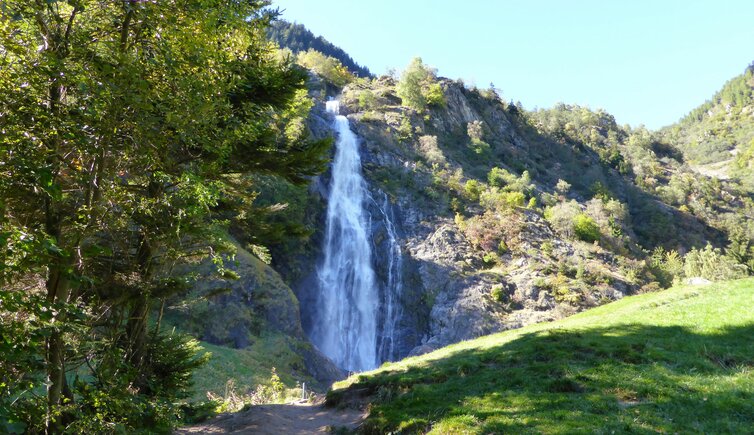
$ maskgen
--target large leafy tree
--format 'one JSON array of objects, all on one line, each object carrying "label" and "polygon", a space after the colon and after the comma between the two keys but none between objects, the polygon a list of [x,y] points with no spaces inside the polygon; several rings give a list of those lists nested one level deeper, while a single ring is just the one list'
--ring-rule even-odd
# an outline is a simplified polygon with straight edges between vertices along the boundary
[{"label": "large leafy tree", "polygon": [[[276,55],[262,33],[273,14],[264,0],[166,0],[162,1],[36,0],[6,0],[0,9],[0,237],[6,246],[0,275],[3,321],[32,333],[36,340],[20,343],[6,338],[5,348],[20,350],[0,371],[1,405],[19,400],[19,389],[32,390],[37,369],[44,373],[47,388],[44,430],[59,433],[77,417],[71,409],[94,389],[121,387],[137,396],[156,397],[184,384],[158,365],[166,348],[185,357],[177,364],[189,371],[191,358],[184,341],[171,347],[157,332],[149,332],[147,320],[154,300],[181,290],[186,282],[169,273],[172,265],[209,255],[220,258],[223,228],[250,207],[251,173],[273,174],[299,184],[323,169],[327,142],[308,142],[300,131],[291,133],[290,123],[301,103],[305,73]],[[70,386],[70,375],[87,367],[91,381]],[[0,409],[0,424],[12,424],[19,412]],[[25,357],[37,351],[39,359]]]}]

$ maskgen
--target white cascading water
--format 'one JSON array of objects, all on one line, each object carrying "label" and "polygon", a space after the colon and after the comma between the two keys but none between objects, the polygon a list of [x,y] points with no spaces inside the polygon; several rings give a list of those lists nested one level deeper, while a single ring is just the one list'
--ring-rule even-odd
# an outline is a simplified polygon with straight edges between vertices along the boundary
[{"label": "white cascading water", "polygon": [[382,333],[380,339],[378,354],[381,361],[393,361],[399,358],[396,346],[396,329],[401,313],[401,307],[399,299],[402,292],[403,272],[403,260],[397,234],[390,213],[391,209],[387,195],[383,193],[383,202],[378,207],[383,217],[388,238],[387,267],[387,274],[382,303],[383,315]]},{"label": "white cascading water", "polygon": [[380,300],[372,260],[368,216],[364,209],[365,201],[369,196],[361,171],[361,164],[356,136],[350,129],[348,118],[339,114],[339,102],[330,100],[327,104],[327,111],[336,114],[334,126],[338,134],[335,158],[332,167],[332,177],[328,202],[324,252],[324,259],[317,272],[319,284],[319,290],[310,337],[313,343],[340,367],[350,371],[362,371],[375,368],[378,364],[377,345],[377,317]]}]

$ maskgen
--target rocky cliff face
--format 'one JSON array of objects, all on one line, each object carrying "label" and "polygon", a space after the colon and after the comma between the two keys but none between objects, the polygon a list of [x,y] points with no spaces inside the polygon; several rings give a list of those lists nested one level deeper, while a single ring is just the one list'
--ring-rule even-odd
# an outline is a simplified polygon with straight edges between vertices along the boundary
[{"label": "rocky cliff face", "polygon": [[[388,79],[382,79],[382,85],[375,92],[380,104],[378,109],[362,110],[355,99],[349,99],[349,89],[345,90],[342,106],[361,141],[362,162],[374,201],[370,208],[377,275],[383,278],[387,269],[384,243],[386,231],[383,215],[386,211],[378,203],[383,199],[394,222],[401,242],[404,264],[402,306],[398,338],[400,356],[420,353],[458,341],[535,322],[555,319],[601,302],[618,298],[635,289],[618,271],[610,254],[596,246],[561,239],[537,212],[523,211],[521,241],[493,267],[485,264],[481,251],[470,242],[456,224],[446,199],[433,198],[426,188],[431,185],[432,172],[422,165],[422,137],[433,136],[444,144],[448,168],[464,168],[464,162],[454,158],[452,149],[467,138],[466,131],[470,123],[477,123],[483,127],[496,156],[528,152],[529,144],[517,131],[503,105],[496,101],[480,101],[479,96],[450,81],[442,82],[447,104],[442,108],[434,108],[426,117],[396,104],[397,98],[390,92],[394,84]],[[571,296],[567,277],[558,289],[545,280],[561,268],[575,269],[580,266],[583,271],[592,269],[610,278],[586,292],[576,291]],[[312,276],[295,287],[301,301],[311,300]],[[326,197],[327,174],[314,185]],[[314,125],[323,125],[322,111],[314,111]],[[546,241],[550,246],[546,254],[539,249]],[[467,167],[467,173],[473,173],[475,168]],[[569,259],[565,267],[563,258]]]},{"label": "rocky cliff face", "polygon": [[235,258],[227,263],[227,267],[238,275],[239,279],[222,279],[213,274],[215,267],[209,259],[196,266],[191,266],[192,272],[199,275],[189,297],[167,305],[166,315],[171,321],[206,342],[238,349],[249,349],[271,334],[285,336],[284,342],[290,352],[300,356],[300,368],[298,362],[294,363],[295,367],[277,367],[282,370],[298,372],[304,376],[309,375],[326,385],[346,375],[308,342],[301,325],[299,303],[293,292],[277,272],[238,245]]}]

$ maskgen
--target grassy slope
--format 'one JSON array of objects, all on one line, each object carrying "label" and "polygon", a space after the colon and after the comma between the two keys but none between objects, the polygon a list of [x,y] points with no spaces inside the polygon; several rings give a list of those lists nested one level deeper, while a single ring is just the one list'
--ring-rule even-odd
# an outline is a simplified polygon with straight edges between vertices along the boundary
[{"label": "grassy slope", "polygon": [[332,404],[348,394],[368,394],[372,409],[364,431],[379,433],[397,429],[403,432],[472,433],[657,432],[749,433],[754,427],[754,278],[700,287],[680,287],[657,293],[630,297],[556,322],[536,325],[453,345],[423,356],[407,359],[338,383],[329,398]]},{"label": "grassy slope", "polygon": [[306,374],[301,357],[295,353],[291,346],[290,339],[279,333],[270,333],[260,338],[256,344],[246,349],[234,349],[201,342],[202,348],[212,354],[209,363],[195,371],[193,378],[194,386],[192,400],[199,400],[206,399],[206,392],[211,392],[223,398],[227,392],[232,392],[238,395],[244,395],[254,391],[258,385],[269,385],[273,366],[286,387],[294,389],[298,381],[305,381],[310,388],[318,383]]}]

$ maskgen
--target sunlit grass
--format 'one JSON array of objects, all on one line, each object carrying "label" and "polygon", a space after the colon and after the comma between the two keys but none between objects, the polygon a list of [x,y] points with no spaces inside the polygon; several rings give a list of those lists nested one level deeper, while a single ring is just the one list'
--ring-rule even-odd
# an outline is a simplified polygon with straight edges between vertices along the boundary
[{"label": "sunlit grass", "polygon": [[336,404],[347,389],[364,391],[373,405],[364,431],[378,433],[397,429],[404,432],[463,433],[681,432],[746,433],[754,426],[754,279],[697,287],[680,287],[657,293],[630,297],[559,321],[515,330],[453,345],[429,354],[394,363],[336,384],[329,401]]}]

